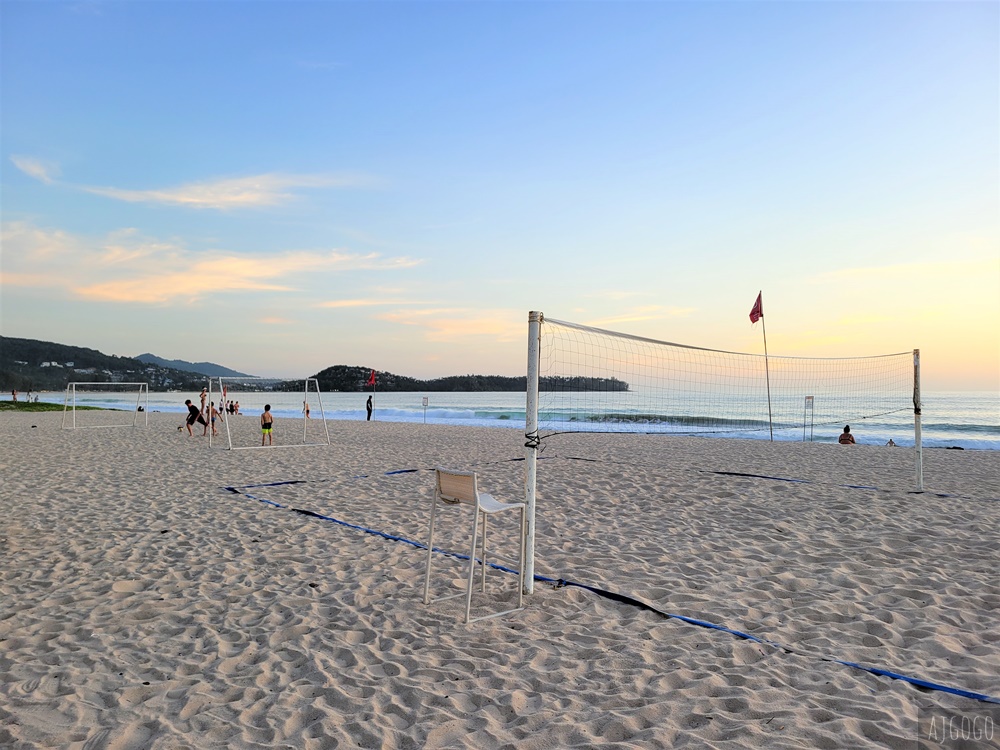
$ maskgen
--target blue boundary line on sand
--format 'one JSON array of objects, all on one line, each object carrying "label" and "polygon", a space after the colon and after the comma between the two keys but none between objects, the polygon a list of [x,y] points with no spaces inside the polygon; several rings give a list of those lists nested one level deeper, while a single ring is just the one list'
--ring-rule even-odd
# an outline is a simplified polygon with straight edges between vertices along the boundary
[{"label": "blue boundary line on sand", "polygon": [[[535,574],[534,580],[560,587],[574,587],[586,590],[613,601],[638,607],[666,618],[717,631],[796,655],[813,658],[901,681],[928,690],[947,693],[986,703],[1000,704],[1000,698],[924,680],[888,670],[826,656],[813,654],[786,646],[778,642],[710,622],[663,611],[635,597],[564,579],[556,579]],[[403,542],[419,549],[427,549],[427,545],[410,539],[354,524],[326,515],[277,503],[242,491],[243,488],[272,487],[305,483],[309,480],[292,480],[271,483],[248,485],[242,487],[228,486],[220,489],[249,498],[276,508],[285,509],[310,517],[326,521],[392,541]],[[434,547],[432,551],[461,560],[468,560],[470,556]],[[517,574],[516,570],[493,563],[487,563],[491,568],[508,573]],[[420,472],[420,468],[385,472],[386,476]],[[787,481],[806,481],[802,480],[782,480]],[[363,474],[359,478],[368,478]]]}]

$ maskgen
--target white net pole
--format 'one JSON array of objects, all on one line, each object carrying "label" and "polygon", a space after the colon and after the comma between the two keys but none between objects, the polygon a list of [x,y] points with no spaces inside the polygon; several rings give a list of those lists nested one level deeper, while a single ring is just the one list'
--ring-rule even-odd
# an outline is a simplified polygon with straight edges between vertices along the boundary
[{"label": "white net pole", "polygon": [[543,318],[542,312],[531,311],[529,315],[527,372],[526,385],[526,419],[525,430],[526,444],[525,482],[526,521],[525,538],[525,569],[523,589],[525,594],[531,594],[533,590],[535,543],[535,520],[538,442],[538,402],[541,322]]},{"label": "white net pole", "polygon": [[913,391],[914,419],[914,436],[916,479],[917,490],[922,491],[924,487],[923,478],[922,453],[921,414],[922,409],[920,387],[920,350],[916,348],[913,352],[914,382]]}]

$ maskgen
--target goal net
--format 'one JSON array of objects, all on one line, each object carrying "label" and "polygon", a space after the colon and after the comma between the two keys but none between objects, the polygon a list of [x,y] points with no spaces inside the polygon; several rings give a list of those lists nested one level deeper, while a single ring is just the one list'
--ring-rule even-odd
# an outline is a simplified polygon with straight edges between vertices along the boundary
[{"label": "goal net", "polygon": [[62,428],[75,429],[109,427],[135,427],[139,425],[148,426],[148,404],[149,390],[146,383],[98,382],[72,382],[67,385],[65,396]]},{"label": "goal net", "polygon": [[[205,417],[208,422],[211,436],[210,443],[232,449],[315,446],[331,444],[319,383],[316,378],[277,378],[217,377],[210,381]],[[262,418],[265,410],[269,413],[270,433],[263,433]],[[213,430],[211,421],[213,407],[217,414]]]}]

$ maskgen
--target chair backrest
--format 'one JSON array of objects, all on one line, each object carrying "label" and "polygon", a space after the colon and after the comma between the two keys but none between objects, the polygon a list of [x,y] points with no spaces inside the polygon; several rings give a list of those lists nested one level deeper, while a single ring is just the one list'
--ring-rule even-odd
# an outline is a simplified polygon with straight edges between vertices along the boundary
[{"label": "chair backrest", "polygon": [[446,503],[453,504],[463,503],[476,505],[478,492],[476,474],[472,472],[459,472],[440,468],[436,470],[437,486],[437,497]]}]

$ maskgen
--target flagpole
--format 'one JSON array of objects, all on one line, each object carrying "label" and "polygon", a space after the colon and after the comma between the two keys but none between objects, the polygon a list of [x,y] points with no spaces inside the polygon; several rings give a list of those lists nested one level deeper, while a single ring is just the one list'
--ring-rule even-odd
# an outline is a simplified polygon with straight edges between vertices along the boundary
[{"label": "flagpole", "polygon": [[762,323],[762,329],[764,345],[765,361],[765,368],[767,388],[770,439],[773,443],[773,423],[769,375],[769,362],[766,339],[766,325],[764,321],[764,315],[761,290],[749,314],[750,322],[755,324],[759,319]]},{"label": "flagpole", "polygon": [[769,365],[766,338],[766,326],[765,317],[761,311],[761,318],[765,355],[765,366],[767,389],[768,402],[769,422],[770,439],[773,443],[773,427],[772,410],[769,377]]}]

